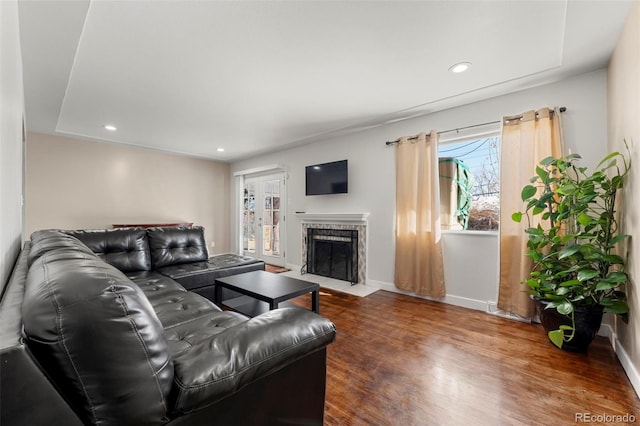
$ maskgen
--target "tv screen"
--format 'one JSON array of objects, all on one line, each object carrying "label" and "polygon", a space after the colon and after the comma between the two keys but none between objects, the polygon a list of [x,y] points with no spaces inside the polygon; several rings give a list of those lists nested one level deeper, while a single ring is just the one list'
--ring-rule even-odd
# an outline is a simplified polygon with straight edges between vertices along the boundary
[{"label": "tv screen", "polygon": [[306,195],[315,195],[348,193],[348,169],[347,160],[333,162],[306,166]]}]

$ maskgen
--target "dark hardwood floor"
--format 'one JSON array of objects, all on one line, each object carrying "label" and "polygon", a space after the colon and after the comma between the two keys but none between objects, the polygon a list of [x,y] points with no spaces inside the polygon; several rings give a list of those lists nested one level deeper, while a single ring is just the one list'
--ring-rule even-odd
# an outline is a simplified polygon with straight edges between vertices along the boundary
[{"label": "dark hardwood floor", "polygon": [[[362,298],[322,289],[319,312],[337,325],[337,339],[328,349],[325,425],[575,425],[578,413],[600,416],[633,415],[640,424],[640,402],[606,338],[598,337],[586,354],[573,354],[555,348],[548,342],[540,325],[522,323],[471,310],[383,291]],[[308,307],[309,303],[306,296],[295,299],[295,303]],[[603,424],[622,424],[611,420]]]}]

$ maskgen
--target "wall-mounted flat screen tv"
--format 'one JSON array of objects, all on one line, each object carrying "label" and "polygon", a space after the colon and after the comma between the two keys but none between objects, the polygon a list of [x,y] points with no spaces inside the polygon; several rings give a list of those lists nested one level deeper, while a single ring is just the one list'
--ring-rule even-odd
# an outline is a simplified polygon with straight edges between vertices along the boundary
[{"label": "wall-mounted flat screen tv", "polygon": [[333,162],[306,166],[306,195],[340,194],[348,192],[348,160],[344,160]]}]

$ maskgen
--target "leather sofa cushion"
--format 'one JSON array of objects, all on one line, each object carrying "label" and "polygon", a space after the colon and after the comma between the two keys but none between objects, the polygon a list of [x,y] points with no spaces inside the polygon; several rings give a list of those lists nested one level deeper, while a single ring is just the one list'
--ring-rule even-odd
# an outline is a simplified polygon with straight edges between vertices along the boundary
[{"label": "leather sofa cushion", "polygon": [[[174,377],[174,391],[172,399],[172,413],[177,414],[191,412],[237,391],[257,380],[280,369],[298,359],[324,347],[335,339],[335,326],[330,321],[304,309],[296,308],[286,308],[270,311],[227,329],[173,354],[175,372]],[[195,341],[199,340],[194,329],[188,339]]]},{"label": "leather sofa cushion", "polygon": [[148,237],[151,256],[151,260],[153,269],[157,269],[166,266],[207,260],[208,254],[204,237],[204,228],[200,226],[192,227],[166,227],[148,228],[146,232]]},{"label": "leather sofa cushion", "polygon": [[153,306],[155,300],[161,300],[164,298],[177,292],[187,292],[179,283],[165,276],[154,271],[132,271],[126,273],[127,278],[131,279],[135,284],[139,286]]},{"label": "leather sofa cushion", "polygon": [[172,357],[179,353],[205,341],[209,341],[212,337],[222,333],[229,329],[245,322],[249,320],[249,318],[239,313],[231,311],[222,311],[218,312],[213,312],[191,321],[178,324],[164,328],[167,339],[170,353]]},{"label": "leather sofa cushion", "polygon": [[145,270],[151,270],[151,260],[146,232],[146,230],[141,228],[119,228],[115,229],[81,230],[71,230],[65,232],[77,238],[81,241],[102,259],[123,272]]},{"label": "leather sofa cushion", "polygon": [[164,298],[149,301],[163,326],[166,327],[187,322],[213,312],[219,312],[221,309],[205,298],[195,293],[184,291],[177,291],[172,294],[167,294]]},{"label": "leather sofa cushion", "polygon": [[142,290],[115,268],[99,259],[96,255],[71,249],[57,249],[43,254],[32,264],[27,278],[25,296],[22,308],[26,341],[35,357],[86,424],[123,425],[143,424],[148,425],[167,423],[167,403],[173,380],[173,369],[163,328]]},{"label": "leather sofa cushion", "polygon": [[60,231],[50,229],[52,230],[42,230],[32,233],[30,237],[31,241],[31,248],[29,252],[27,260],[28,266],[30,266],[45,253],[53,250],[62,249],[66,249],[83,252],[87,254],[93,254],[93,252],[76,238]]},{"label": "leather sofa cushion", "polygon": [[227,253],[213,256],[206,261],[167,266],[158,269],[158,272],[175,280],[188,290],[214,285],[215,279],[237,274],[258,270],[264,270],[265,266],[264,262],[258,259]]}]

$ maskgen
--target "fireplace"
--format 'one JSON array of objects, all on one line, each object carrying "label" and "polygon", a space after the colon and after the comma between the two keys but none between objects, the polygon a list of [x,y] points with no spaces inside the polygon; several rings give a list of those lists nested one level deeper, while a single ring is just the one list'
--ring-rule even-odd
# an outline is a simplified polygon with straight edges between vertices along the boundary
[{"label": "fireplace", "polygon": [[[309,273],[324,276],[334,275],[336,279],[346,281],[352,284],[366,285],[367,279],[367,235],[368,213],[312,213],[300,212],[295,214],[301,219],[301,274]],[[321,261],[317,265],[315,259],[310,262],[310,250],[315,252],[311,255]],[[328,258],[333,266],[327,266]],[[315,229],[310,234],[309,229]]]},{"label": "fireplace", "polygon": [[313,274],[350,282],[354,284],[358,283],[358,231],[349,229],[331,229],[313,228],[311,227],[307,229],[306,243],[307,249],[306,272]]}]

